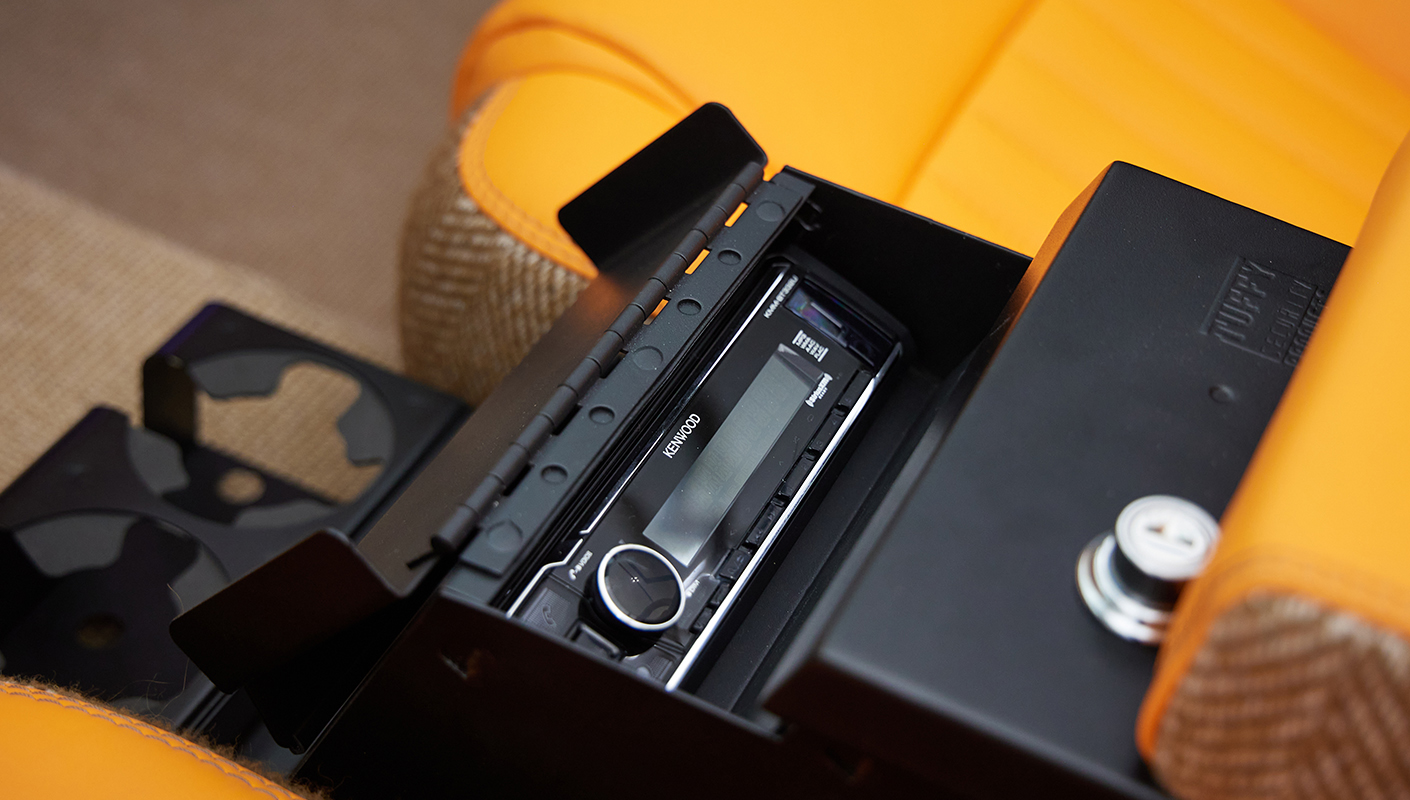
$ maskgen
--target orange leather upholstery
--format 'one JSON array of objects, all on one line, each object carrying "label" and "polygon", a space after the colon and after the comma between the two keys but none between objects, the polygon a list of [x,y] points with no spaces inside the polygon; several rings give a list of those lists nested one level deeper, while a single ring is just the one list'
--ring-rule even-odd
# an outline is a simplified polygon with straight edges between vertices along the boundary
[{"label": "orange leather upholstery", "polygon": [[1031,0],[955,0],[945,3],[760,2],[658,3],[647,0],[508,0],[486,17],[465,52],[454,89],[453,116],[488,96],[462,144],[459,167],[468,194],[504,229],[579,275],[594,272],[556,223],[556,208],[702,102],[716,100],[729,105],[774,159],[771,167],[795,166],[1029,254],[1070,200],[1111,160],[1127,160],[1343,241],[1354,239],[1381,173],[1410,122],[1410,55],[1382,31],[1406,14],[1393,0]]},{"label": "orange leather upholstery", "polygon": [[179,736],[111,710],[50,690],[16,683],[0,682],[0,796],[26,800],[82,800],[86,798],[149,800],[256,800],[300,800],[298,795]]}]

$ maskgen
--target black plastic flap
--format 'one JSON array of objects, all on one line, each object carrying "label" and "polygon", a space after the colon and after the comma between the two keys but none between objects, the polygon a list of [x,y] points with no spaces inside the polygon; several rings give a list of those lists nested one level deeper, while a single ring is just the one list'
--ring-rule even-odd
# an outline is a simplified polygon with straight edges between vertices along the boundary
[{"label": "black plastic flap", "polygon": [[717,103],[706,103],[559,210],[559,221],[576,243],[600,269],[611,270],[627,252],[640,252],[642,239],[648,237],[661,243],[663,257],[685,234],[719,193],[749,164],[765,165],[768,157],[727,108]]},{"label": "black plastic flap", "polygon": [[174,641],[221,690],[228,693],[385,607],[400,597],[363,558],[340,532],[318,531],[238,581],[236,591],[223,590],[175,619],[169,628]]},{"label": "black plastic flap", "polygon": [[[853,551],[854,582],[836,582],[765,695],[770,711],[973,797],[1090,796],[1163,797],[1135,751],[1134,724],[1157,651],[1116,638],[1091,617],[1075,589],[1075,566],[1083,545],[1110,528],[1126,503],[1148,494],[1182,495],[1218,516],[1226,506],[1293,371],[1302,344],[1349,250],[1345,246],[1130,165],[1113,164],[944,442],[909,486],[896,486],[894,516],[874,518],[876,546]],[[1250,269],[1273,278],[1238,332],[1219,320]]]},{"label": "black plastic flap", "polygon": [[811,185],[805,223],[795,244],[823,262],[833,266],[868,297],[903,323],[914,338],[918,355],[929,368],[944,376],[971,353],[988,332],[1006,327],[1012,319],[1001,312],[1028,267],[1030,258],[954,228],[786,166],[779,178],[798,178]]}]

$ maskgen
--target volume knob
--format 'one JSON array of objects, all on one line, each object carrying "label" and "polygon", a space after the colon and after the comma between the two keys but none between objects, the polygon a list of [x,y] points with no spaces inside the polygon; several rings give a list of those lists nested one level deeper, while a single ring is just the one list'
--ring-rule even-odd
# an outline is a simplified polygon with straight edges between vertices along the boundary
[{"label": "volume knob", "polygon": [[638,633],[650,633],[666,630],[678,621],[684,609],[684,586],[679,573],[668,560],[651,548],[636,544],[623,544],[609,550],[600,561],[594,584],[595,598],[612,620]]}]

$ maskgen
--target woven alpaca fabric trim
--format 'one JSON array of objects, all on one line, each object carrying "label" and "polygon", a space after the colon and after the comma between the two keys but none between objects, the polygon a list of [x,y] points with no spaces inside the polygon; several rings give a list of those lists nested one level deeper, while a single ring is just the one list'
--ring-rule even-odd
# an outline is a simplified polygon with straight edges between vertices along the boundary
[{"label": "woven alpaca fabric trim", "polygon": [[464,190],[458,172],[458,144],[479,105],[468,112],[463,124],[452,130],[434,156],[422,184],[414,198],[404,232],[399,273],[402,344],[406,372],[409,376],[478,405],[525,355],[586,286],[587,280],[528,247],[484,214]]},{"label": "woven alpaca fabric trim", "polygon": [[1152,764],[1159,779],[1177,796],[1191,800],[1234,798],[1410,798],[1410,642],[1360,619],[1293,595],[1258,594],[1231,608],[1212,625],[1206,642],[1172,698],[1163,717]]}]

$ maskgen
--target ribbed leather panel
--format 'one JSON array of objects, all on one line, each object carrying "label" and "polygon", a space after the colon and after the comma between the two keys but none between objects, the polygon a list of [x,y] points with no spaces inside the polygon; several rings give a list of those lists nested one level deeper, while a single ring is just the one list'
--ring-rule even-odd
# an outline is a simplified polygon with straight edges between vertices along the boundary
[{"label": "ribbed leather panel", "polygon": [[[602,138],[620,123],[622,141],[637,141],[636,127],[617,120],[670,110],[677,119],[709,100],[727,104],[771,157],[771,171],[788,164],[888,201],[897,201],[917,162],[932,146],[933,138],[1029,0],[948,0],[944,2],[820,0],[805,3],[723,0],[664,3],[653,0],[507,0],[486,17],[465,52],[453,95],[456,112],[507,81],[573,77],[587,90],[586,77],[615,84],[617,93],[585,109],[581,103],[521,104],[527,90],[504,115],[532,134],[516,137],[523,145],[486,153],[490,185],[467,183],[469,197],[509,232],[550,258],[563,258],[538,230],[558,227],[551,213],[591,182],[566,181],[552,169],[533,168],[541,162],[557,166],[567,153],[575,162],[594,164],[593,176],[604,174],[631,152],[609,144],[592,153],[577,140],[585,133]],[[492,196],[491,188],[529,215],[509,215]],[[571,246],[564,232],[555,231],[563,246]]]},{"label": "ribbed leather panel", "polygon": [[1053,219],[1106,164],[1117,159],[1134,163],[1345,242],[1353,241],[1379,178],[1410,122],[1410,101],[1402,91],[1286,7],[1272,0],[1049,0],[1031,9],[919,168],[901,204],[917,212],[1025,252],[1035,252]]}]

